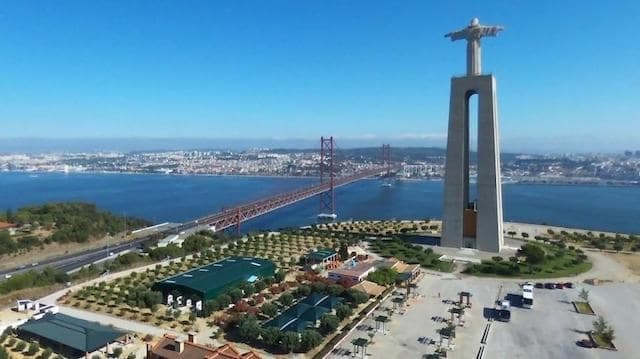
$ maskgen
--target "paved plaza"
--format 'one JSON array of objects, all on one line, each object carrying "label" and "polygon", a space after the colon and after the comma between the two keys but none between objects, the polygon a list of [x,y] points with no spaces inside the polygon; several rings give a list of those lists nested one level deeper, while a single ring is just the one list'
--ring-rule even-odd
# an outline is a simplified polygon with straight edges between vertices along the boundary
[{"label": "paved plaza", "polygon": [[[369,339],[368,333],[374,332],[373,341],[367,348],[367,358],[419,358],[436,350],[440,337],[437,331],[446,324],[438,321],[437,317],[450,318],[448,300],[457,300],[459,291],[468,291],[473,295],[471,299],[472,307],[466,310],[464,316],[464,326],[457,328],[453,348],[448,354],[448,358],[476,358],[480,347],[484,346],[483,358],[631,358],[640,350],[640,345],[633,334],[640,332],[640,320],[630,320],[630,316],[640,313],[640,285],[636,283],[613,283],[595,287],[579,284],[572,289],[534,289],[535,303],[532,309],[513,307],[510,322],[489,321],[487,317],[497,298],[503,299],[510,294],[519,295],[520,289],[517,281],[488,278],[461,277],[450,274],[440,275],[427,275],[418,283],[417,296],[409,300],[405,311],[395,310],[392,315],[386,309],[393,309],[392,295],[373,316],[387,315],[391,318],[384,335],[381,330],[375,331],[376,324],[373,318],[369,318],[337,347],[329,358],[363,357],[361,352],[355,355],[352,340],[359,338]],[[615,344],[620,350],[616,352],[599,349],[587,349],[575,345],[577,341],[586,338],[584,331],[591,329],[595,317],[576,313],[570,301],[578,299],[578,293],[583,286],[590,291],[590,301],[597,314],[602,314],[616,330]],[[485,344],[481,344],[481,339],[488,323],[491,324]]]}]

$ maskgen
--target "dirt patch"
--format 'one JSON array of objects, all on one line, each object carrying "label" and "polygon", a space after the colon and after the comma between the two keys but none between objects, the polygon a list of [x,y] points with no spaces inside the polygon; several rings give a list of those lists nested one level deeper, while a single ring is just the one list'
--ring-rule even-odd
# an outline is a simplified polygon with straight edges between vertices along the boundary
[{"label": "dirt patch", "polygon": [[636,276],[640,276],[640,255],[638,254],[604,253],[605,256],[609,257],[622,264],[630,270],[632,274]]},{"label": "dirt patch", "polygon": [[18,299],[37,299],[61,289],[65,286],[61,284],[55,284],[55,285],[33,288],[28,288],[12,292],[8,294],[0,296],[0,308],[3,308],[11,306],[15,306]]}]

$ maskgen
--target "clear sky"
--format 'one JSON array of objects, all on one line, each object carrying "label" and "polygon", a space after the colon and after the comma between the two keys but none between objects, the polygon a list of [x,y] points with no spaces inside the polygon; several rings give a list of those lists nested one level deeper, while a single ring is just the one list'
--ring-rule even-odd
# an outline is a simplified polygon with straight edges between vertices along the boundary
[{"label": "clear sky", "polygon": [[369,1],[260,1],[42,1],[10,0],[0,7],[0,138],[30,137],[49,138],[101,137],[313,138],[331,134],[343,139],[390,138],[397,143],[442,143],[446,135],[450,76],[465,73],[465,44],[444,39],[443,34],[466,26],[471,18],[477,15],[483,23],[504,25],[506,30],[497,37],[483,41],[483,69],[497,76],[501,133],[505,150],[547,150],[588,151],[640,149],[637,139],[640,132],[640,42],[638,36],[640,1],[550,0],[526,1]]}]

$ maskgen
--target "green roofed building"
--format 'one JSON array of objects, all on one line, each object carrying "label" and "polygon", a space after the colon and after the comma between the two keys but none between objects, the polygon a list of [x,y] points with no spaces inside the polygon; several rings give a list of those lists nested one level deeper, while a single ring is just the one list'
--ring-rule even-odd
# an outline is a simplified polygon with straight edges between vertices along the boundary
[{"label": "green roofed building", "polygon": [[311,268],[319,264],[323,268],[332,267],[338,259],[338,256],[337,252],[329,248],[324,249],[320,249],[315,251],[311,251],[307,253],[304,257],[304,263],[306,268]]},{"label": "green roofed building", "polygon": [[342,298],[317,293],[313,293],[286,310],[276,317],[264,323],[263,327],[274,327],[281,331],[289,331],[300,332],[308,328],[314,328],[318,320],[325,314],[331,312],[333,308],[342,301]]},{"label": "green roofed building", "polygon": [[253,282],[261,278],[273,276],[276,268],[274,263],[268,260],[251,257],[231,257],[226,259],[190,270],[174,276],[166,278],[155,283],[151,289],[162,292],[165,299],[171,295],[173,300],[177,300],[177,296],[182,296],[185,298],[197,299],[205,301],[212,299],[244,282]]},{"label": "green roofed building", "polygon": [[51,348],[56,352],[69,357],[81,357],[107,346],[111,343],[126,335],[127,333],[108,326],[102,325],[96,322],[92,322],[76,318],[59,313],[47,313],[42,318],[30,320],[18,327],[18,335],[25,340],[30,341],[38,341],[41,346]]}]

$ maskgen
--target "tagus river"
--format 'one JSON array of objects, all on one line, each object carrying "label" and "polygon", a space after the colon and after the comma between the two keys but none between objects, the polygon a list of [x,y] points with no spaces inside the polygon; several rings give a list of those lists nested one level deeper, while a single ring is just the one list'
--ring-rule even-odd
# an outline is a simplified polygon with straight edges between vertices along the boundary
[{"label": "tagus river", "polygon": [[[0,173],[0,210],[53,201],[87,201],[114,212],[146,218],[157,223],[169,221],[180,222],[199,217],[239,203],[314,184],[318,179],[298,178],[220,176],[192,176],[113,174],[13,173]],[[640,187],[631,187],[535,185],[505,184],[503,188],[504,220],[627,233],[640,233]],[[396,180],[391,187],[382,187],[380,180],[363,180],[335,190],[338,220],[359,219],[420,219],[441,217],[443,183],[439,181]],[[311,198],[250,221],[243,225],[243,230],[256,229],[275,229],[292,226],[301,226],[313,223],[320,207],[317,198]]]}]

